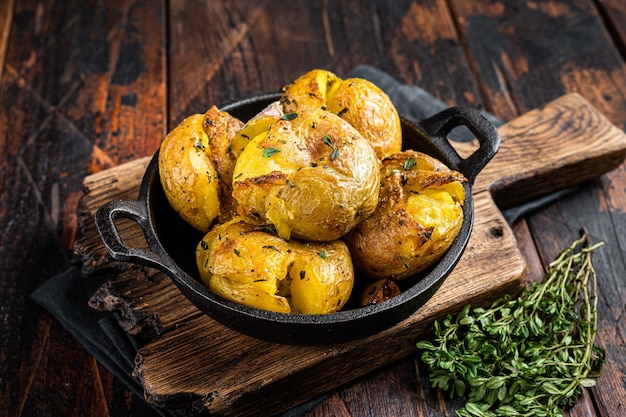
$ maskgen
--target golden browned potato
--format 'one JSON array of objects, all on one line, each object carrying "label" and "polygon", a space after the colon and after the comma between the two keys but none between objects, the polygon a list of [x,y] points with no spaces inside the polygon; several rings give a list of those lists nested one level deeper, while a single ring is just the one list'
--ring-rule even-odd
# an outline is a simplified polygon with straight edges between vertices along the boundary
[{"label": "golden browned potato", "polygon": [[290,291],[292,312],[311,314],[322,314],[334,312],[340,310],[349,299],[354,283],[354,270],[350,253],[344,242],[337,240],[331,242],[322,242],[318,243],[290,241],[289,245],[296,255],[295,260],[289,271],[291,279]]},{"label": "golden browned potato", "polygon": [[219,215],[229,218],[235,210],[231,196],[232,172],[235,160],[228,150],[228,143],[243,124],[235,118],[213,107],[204,114],[196,114],[188,117],[169,133],[161,144],[158,161],[160,179],[166,196],[170,204],[184,220],[197,229],[204,232],[208,231],[215,218]]},{"label": "golden browned potato", "polygon": [[241,121],[227,113],[219,110],[215,105],[207,110],[204,116],[203,127],[208,139],[208,145],[207,152],[210,155],[216,170],[219,174],[221,179],[228,184],[232,183],[232,175],[236,160],[236,156],[231,150],[231,142],[244,125]]},{"label": "golden browned potato", "polygon": [[251,222],[274,224],[279,236],[285,239],[294,238],[313,241],[330,241],[338,239],[373,212],[377,206],[379,183],[379,163],[371,147],[358,131],[336,115],[319,109],[304,109],[299,112],[287,114],[249,142],[238,157],[233,176],[233,194],[239,205],[239,212]]},{"label": "golden browned potato", "polygon": [[272,124],[278,120],[283,114],[283,112],[279,102],[273,102],[258,114],[247,122],[245,124],[232,139],[230,145],[231,152],[235,157],[239,156],[247,144],[256,136],[267,131]]},{"label": "golden browned potato", "polygon": [[354,228],[345,239],[351,251],[355,266],[366,275],[374,279],[390,278],[400,280],[411,276],[431,266],[449,247],[459,232],[463,219],[464,189],[462,185],[466,180],[461,173],[451,170],[434,158],[415,151],[405,151],[384,159],[381,171],[381,185],[378,207],[374,214]]},{"label": "golden browned potato", "polygon": [[359,304],[362,306],[374,305],[392,298],[400,294],[401,291],[396,281],[390,278],[384,278],[379,280],[373,281],[364,288],[359,299]]},{"label": "golden browned potato", "polygon": [[322,108],[338,115],[358,130],[370,143],[374,149],[378,158],[381,159],[401,151],[402,135],[400,119],[395,107],[389,98],[379,87],[367,80],[360,78],[351,78],[342,80],[330,71],[317,69],[308,72],[297,79],[291,84],[285,86],[280,100],[285,113],[297,112],[304,108]]},{"label": "golden browned potato", "polygon": [[319,69],[314,69],[300,76],[292,83],[283,87],[280,102],[285,113],[297,112],[304,108],[320,108],[324,109],[327,104],[328,97],[332,95],[335,90],[343,80],[330,71]]},{"label": "golden browned potato", "polygon": [[222,223],[232,219],[237,213],[237,205],[236,201],[232,196],[232,177],[237,155],[232,152],[231,143],[233,139],[243,126],[243,122],[227,113],[220,111],[217,107],[213,106],[204,114],[203,128],[207,134],[210,154],[219,177],[218,190],[219,209],[218,216],[218,221]]},{"label": "golden browned potato", "polygon": [[215,226],[198,244],[196,252],[197,265],[202,279],[212,292],[226,299],[255,308],[284,313],[323,314],[338,311],[348,299],[352,290],[354,279],[353,267],[347,246],[341,241],[325,243],[305,243],[294,241],[286,241],[261,227],[246,222],[239,217],[226,223]]}]

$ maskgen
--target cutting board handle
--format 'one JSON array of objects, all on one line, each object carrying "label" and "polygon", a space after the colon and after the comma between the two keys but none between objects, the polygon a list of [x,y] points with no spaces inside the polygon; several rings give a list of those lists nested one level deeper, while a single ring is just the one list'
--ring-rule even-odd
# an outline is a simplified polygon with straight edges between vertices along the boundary
[{"label": "cutting board handle", "polygon": [[[500,136],[494,125],[485,118],[478,110],[463,105],[446,109],[425,120],[421,121],[419,124],[446,154],[456,168],[465,175],[469,182],[473,183],[479,173],[495,155],[500,145]],[[475,136],[480,146],[468,158],[462,158],[451,144],[447,135],[455,128],[462,125],[467,127]]]},{"label": "cutting board handle", "polygon": [[[499,130],[502,140],[498,153],[479,174],[473,189],[474,193],[488,190],[501,209],[532,200],[558,190],[574,186],[595,178],[621,165],[626,157],[626,136],[623,131],[614,125],[581,96],[575,93],[570,93],[503,125]],[[467,143],[459,143],[457,148],[461,154],[471,151],[472,147]]]}]

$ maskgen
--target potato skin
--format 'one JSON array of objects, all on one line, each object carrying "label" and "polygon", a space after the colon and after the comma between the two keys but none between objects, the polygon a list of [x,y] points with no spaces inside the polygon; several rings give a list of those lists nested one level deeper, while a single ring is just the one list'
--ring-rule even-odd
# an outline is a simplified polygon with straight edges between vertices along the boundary
[{"label": "potato skin", "polygon": [[293,120],[281,119],[271,125],[266,134],[259,135],[248,144],[238,158],[234,171],[233,194],[239,205],[239,213],[252,222],[273,224],[281,237],[285,239],[295,238],[312,241],[331,241],[340,238],[375,210],[378,198],[379,178],[379,163],[369,143],[350,125],[334,114],[318,109],[302,109]]},{"label": "potato skin", "polygon": [[370,143],[374,149],[377,156],[381,160],[393,154],[401,151],[402,145],[402,134],[400,118],[395,107],[387,95],[374,84],[367,80],[359,78],[350,78],[343,81],[327,100],[327,110],[339,115],[359,131]]},{"label": "potato skin", "polygon": [[375,305],[399,295],[401,290],[396,282],[390,278],[385,278],[368,283],[362,291],[359,300],[359,304],[362,306]]},{"label": "potato skin", "polygon": [[287,85],[282,88],[282,94],[279,100],[285,113],[298,112],[303,109],[308,108],[316,108],[325,109],[328,97],[342,82],[341,78],[329,71],[320,69],[314,69],[300,76],[293,82]]},{"label": "potato skin", "polygon": [[212,106],[204,115],[200,114],[191,115],[185,119],[167,135],[161,145],[158,159],[160,180],[169,203],[184,220],[195,228],[204,232],[208,231],[215,218],[219,215],[222,221],[231,218],[236,209],[231,193],[232,172],[235,160],[229,152],[228,145],[230,139],[242,125],[240,121]]},{"label": "potato skin", "polygon": [[374,149],[377,156],[381,160],[390,155],[401,151],[402,139],[401,122],[396,109],[389,97],[376,85],[367,80],[359,78],[351,78],[343,80],[330,71],[316,69],[303,74],[292,83],[284,87],[280,100],[285,112],[297,112],[305,108],[321,108],[338,115],[358,130],[370,143]]},{"label": "potato skin", "polygon": [[198,230],[206,232],[217,215],[219,210],[218,191],[218,175],[210,156],[206,151],[208,144],[208,138],[202,127],[204,117],[200,113],[188,117],[168,134],[161,145],[158,159],[160,178],[165,194],[170,204],[183,219]]},{"label": "potato skin", "polygon": [[227,113],[219,110],[216,106],[211,106],[204,115],[203,128],[208,137],[209,151],[215,168],[218,174],[219,183],[218,186],[218,199],[219,203],[218,220],[221,224],[233,218],[237,213],[237,205],[236,201],[232,196],[232,177],[236,159],[236,155],[232,152],[231,147],[232,139],[243,127],[243,122]]},{"label": "potato skin", "polygon": [[434,158],[415,151],[404,151],[383,160],[381,172],[381,186],[378,206],[375,213],[352,230],[344,239],[350,249],[355,266],[365,275],[373,279],[391,278],[401,280],[417,274],[432,265],[449,247],[460,230],[463,219],[462,205],[464,200],[464,190],[462,184],[466,180],[462,174],[449,169],[442,163]]},{"label": "potato skin", "polygon": [[291,283],[290,287],[292,312],[307,314],[326,314],[340,310],[348,300],[352,291],[354,283],[354,270],[350,253],[344,242],[338,240],[333,242],[317,243],[304,243],[292,240],[289,245],[297,256],[289,272]]},{"label": "potato skin", "polygon": [[197,244],[196,259],[201,278],[211,291],[226,299],[255,308],[284,313],[315,314],[325,314],[338,311],[349,298],[354,283],[354,273],[349,252],[345,243],[339,241],[324,243],[309,243],[285,240],[238,217],[228,222],[216,226]]},{"label": "potato skin", "polygon": [[196,254],[197,265],[202,279],[212,292],[232,301],[253,307],[276,312],[289,313],[291,309],[287,297],[278,293],[281,285],[288,275],[288,267],[293,261],[293,254],[289,249],[287,242],[274,235],[259,230],[255,226],[236,218],[229,222],[217,225],[202,238],[197,247]]},{"label": "potato skin", "polygon": [[236,134],[231,141],[230,146],[230,150],[235,157],[239,156],[245,147],[254,137],[267,131],[271,125],[279,119],[283,114],[282,108],[279,102],[277,101],[271,103],[258,114],[246,122],[243,126]]},{"label": "potato skin", "polygon": [[208,147],[207,151],[211,156],[215,169],[219,174],[221,179],[228,184],[232,183],[232,175],[236,160],[236,156],[231,151],[231,142],[234,137],[244,125],[243,122],[225,112],[220,111],[216,106],[213,106],[205,112],[202,126],[208,138]]}]

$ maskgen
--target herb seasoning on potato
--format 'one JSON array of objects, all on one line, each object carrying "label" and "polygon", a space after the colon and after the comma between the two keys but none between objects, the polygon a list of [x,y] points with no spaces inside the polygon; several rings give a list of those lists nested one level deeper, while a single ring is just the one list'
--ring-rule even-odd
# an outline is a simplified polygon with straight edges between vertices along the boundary
[{"label": "herb seasoning on potato", "polygon": [[356,129],[334,114],[320,109],[304,109],[289,119],[282,118],[272,124],[267,131],[261,133],[250,141],[238,157],[234,172],[233,194],[239,205],[240,214],[251,222],[260,224],[267,223],[274,224],[280,237],[287,239],[294,238],[313,241],[332,241],[340,238],[374,211],[378,200],[379,176],[378,161],[370,145]]},{"label": "herb seasoning on potato", "polygon": [[230,190],[234,160],[229,151],[229,141],[242,126],[242,122],[213,106],[204,115],[196,114],[188,117],[168,134],[161,145],[159,153],[159,175],[166,196],[170,204],[186,222],[202,232],[207,232],[219,214],[223,214],[226,219],[230,216],[226,212],[232,213],[232,198]]},{"label": "herb seasoning on potato", "polygon": [[382,161],[380,194],[378,207],[374,214],[357,226],[345,239],[351,251],[355,265],[363,273],[373,279],[391,278],[401,280],[419,273],[433,264],[449,248],[459,231],[463,220],[463,205],[465,193],[462,184],[466,179],[461,173],[451,170],[438,160],[422,153],[414,151],[405,151],[394,155]]},{"label": "herb seasoning on potato", "polygon": [[297,241],[286,241],[278,236],[240,218],[214,227],[197,245],[196,258],[202,280],[213,292],[229,300],[253,307],[282,313],[325,314],[337,311],[346,303],[352,290],[354,279],[354,272],[349,252],[344,242],[305,243]]},{"label": "herb seasoning on potato", "polygon": [[283,88],[280,100],[271,104],[245,123],[213,106],[205,113],[190,116],[168,134],[161,146],[159,157],[160,178],[168,201],[184,220],[206,234],[197,246],[196,261],[201,278],[211,291],[226,299],[252,307],[281,313],[320,314],[332,313],[344,307],[354,287],[355,271],[374,280],[363,284],[360,305],[380,303],[401,293],[397,282],[413,276],[432,265],[450,246],[458,233],[463,219],[464,177],[430,156],[410,150],[402,151],[402,131],[397,111],[385,93],[369,81],[356,78],[342,80],[330,71],[311,70]]},{"label": "herb seasoning on potato", "polygon": [[381,159],[401,151],[402,143],[402,135],[400,119],[396,109],[389,97],[376,85],[367,80],[359,78],[351,78],[343,80],[330,71],[316,69],[306,73],[284,88],[280,101],[285,112],[298,112],[306,108],[320,108],[334,113],[349,123],[369,141],[378,158]]}]

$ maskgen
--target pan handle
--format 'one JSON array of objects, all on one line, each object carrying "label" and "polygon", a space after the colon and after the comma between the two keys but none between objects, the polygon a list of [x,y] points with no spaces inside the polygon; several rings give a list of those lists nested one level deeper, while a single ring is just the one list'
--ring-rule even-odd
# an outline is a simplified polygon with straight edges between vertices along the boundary
[{"label": "pan handle", "polygon": [[[123,201],[119,200],[109,202],[99,208],[95,215],[95,222],[99,233],[107,249],[115,260],[131,262],[153,267],[171,275],[179,269],[169,258],[160,244],[149,225],[145,204],[141,201]],[[150,250],[130,247],[123,243],[115,222],[122,218],[133,220],[140,226]]]},{"label": "pan handle", "polygon": [[[460,172],[464,174],[470,183],[473,183],[476,177],[497,152],[500,144],[500,136],[495,126],[490,122],[477,110],[470,107],[459,106],[448,108],[421,122],[419,124],[445,152]],[[466,126],[475,136],[479,143],[479,148],[467,158],[461,158],[449,141],[448,134],[456,127],[461,125]]]}]

